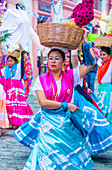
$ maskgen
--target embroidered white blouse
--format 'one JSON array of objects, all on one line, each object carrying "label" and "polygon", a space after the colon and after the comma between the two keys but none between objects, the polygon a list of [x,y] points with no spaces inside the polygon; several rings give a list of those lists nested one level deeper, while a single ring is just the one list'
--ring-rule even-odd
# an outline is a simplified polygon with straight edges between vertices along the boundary
[{"label": "embroidered white blouse", "polygon": [[[17,70],[15,74],[12,78],[12,79],[19,80],[21,79],[21,63],[18,63],[17,66]],[[2,70],[1,68],[2,76],[5,77],[5,68],[3,68]]]}]

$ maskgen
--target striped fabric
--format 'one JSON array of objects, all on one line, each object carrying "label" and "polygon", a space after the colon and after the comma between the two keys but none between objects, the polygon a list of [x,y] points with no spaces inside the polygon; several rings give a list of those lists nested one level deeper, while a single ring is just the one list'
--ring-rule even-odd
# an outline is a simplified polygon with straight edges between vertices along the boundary
[{"label": "striped fabric", "polygon": [[101,103],[103,106],[104,110],[104,114],[107,119],[111,124],[112,122],[112,84],[108,84],[104,83],[106,84],[99,84],[98,89],[98,97],[101,102]]},{"label": "striped fabric", "polygon": [[25,95],[23,85],[21,81],[20,80],[16,80],[12,79],[13,80],[7,79],[9,80],[5,80],[5,83],[4,88],[6,92],[6,104],[7,112],[10,124],[13,125],[19,126],[23,124],[24,123],[29,120],[29,115],[33,113],[29,105],[27,104]]},{"label": "striped fabric", "polygon": [[13,134],[17,141],[24,145],[24,146],[28,147],[32,150],[33,148],[39,133],[39,129],[41,114],[41,112],[37,112],[39,113],[36,113],[36,115],[34,115],[32,119],[26,122],[13,133],[15,134]]},{"label": "striped fabric", "polygon": [[[62,108],[61,109],[53,111],[48,109],[45,109],[45,110],[38,113],[29,121],[25,123],[15,131],[14,136],[18,141],[26,146],[31,147],[29,148],[33,150],[32,151],[24,168],[24,170],[45,170],[62,169],[69,170],[67,169],[86,170],[91,170],[94,163],[93,162],[90,157],[91,151],[91,147],[88,141],[88,136],[87,138],[83,138],[81,134],[73,124],[70,119],[66,116]],[[78,121],[82,124],[86,124],[84,123],[90,121],[85,121],[81,122],[85,114],[81,111],[80,113],[80,110],[77,114]],[[84,120],[86,119],[88,118],[84,118]]]},{"label": "striped fabric", "polygon": [[[109,122],[103,114],[91,103],[86,100],[83,96],[78,93],[79,92],[75,90],[74,95],[75,96],[74,100],[74,104],[78,106],[80,110],[81,109],[82,109],[86,106],[87,106],[95,111],[94,122],[93,127],[90,133],[89,134],[89,141],[91,145],[92,149],[92,155],[95,155],[106,151],[112,148],[112,124],[109,123]],[[105,114],[105,112],[103,112],[105,109],[105,108],[94,94],[91,95],[94,101],[99,104],[101,111]]]}]

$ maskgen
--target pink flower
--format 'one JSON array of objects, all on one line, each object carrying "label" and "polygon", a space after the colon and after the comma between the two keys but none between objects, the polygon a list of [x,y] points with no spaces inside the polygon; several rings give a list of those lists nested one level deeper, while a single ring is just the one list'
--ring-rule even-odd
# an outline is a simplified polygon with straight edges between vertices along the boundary
[{"label": "pink flower", "polygon": [[73,14],[72,12],[71,18],[74,18],[75,22],[77,26],[82,27],[85,25],[87,25],[92,19],[93,21],[94,15],[93,7],[94,1],[94,0],[82,0],[82,3],[79,3],[73,10]]},{"label": "pink flower", "polygon": [[83,3],[90,5],[93,5],[94,4],[94,0],[82,0],[82,4]]}]

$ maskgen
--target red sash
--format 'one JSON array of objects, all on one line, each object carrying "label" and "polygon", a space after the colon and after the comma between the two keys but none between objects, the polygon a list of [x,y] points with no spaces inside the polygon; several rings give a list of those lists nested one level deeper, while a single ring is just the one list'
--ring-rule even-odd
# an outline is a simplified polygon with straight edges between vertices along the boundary
[{"label": "red sash", "polygon": [[110,58],[106,63],[102,63],[102,66],[98,68],[98,74],[97,79],[99,84],[102,84],[101,81],[103,77],[107,71],[110,65],[112,59]]}]

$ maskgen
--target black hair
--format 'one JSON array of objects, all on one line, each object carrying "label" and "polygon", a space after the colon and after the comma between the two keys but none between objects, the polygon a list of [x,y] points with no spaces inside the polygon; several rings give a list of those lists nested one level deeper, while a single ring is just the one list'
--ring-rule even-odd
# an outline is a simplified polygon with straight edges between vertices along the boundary
[{"label": "black hair", "polygon": [[68,50],[68,51],[70,54],[70,60],[69,61],[70,69],[74,69],[73,68],[71,60],[71,50]]},{"label": "black hair", "polygon": [[7,57],[7,60],[10,58],[14,60],[16,62],[18,62],[17,58],[10,55]]},{"label": "black hair", "polygon": [[64,62],[65,60],[65,53],[61,50],[57,48],[58,49],[51,49],[48,54],[48,58],[50,54],[50,53],[54,51],[58,51],[60,53],[63,60]]},{"label": "black hair", "polygon": [[23,1],[17,4],[16,5],[16,9],[19,9],[26,10],[25,5],[23,2]]},{"label": "black hair", "polygon": [[[16,9],[19,9],[26,10],[25,6],[23,2],[24,1],[21,2],[16,4]],[[7,8],[7,4],[6,2],[6,6]],[[1,0],[0,0],[0,4],[1,2]]]},{"label": "black hair", "polygon": [[102,46],[101,49],[101,51],[103,51],[107,53],[109,56],[110,54],[110,48],[108,47]]}]

